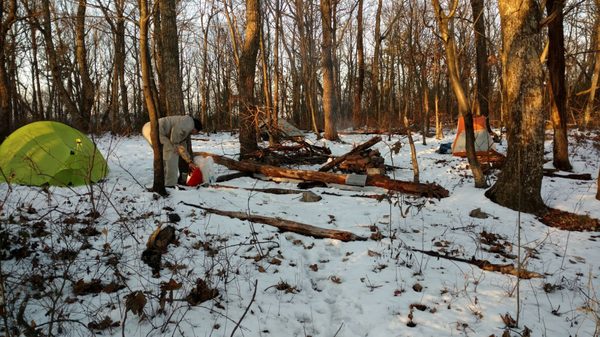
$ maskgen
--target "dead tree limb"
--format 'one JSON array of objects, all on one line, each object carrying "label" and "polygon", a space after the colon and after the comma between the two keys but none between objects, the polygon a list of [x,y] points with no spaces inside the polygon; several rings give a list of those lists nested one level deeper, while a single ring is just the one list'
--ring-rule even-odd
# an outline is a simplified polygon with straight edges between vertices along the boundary
[{"label": "dead tree limb", "polygon": [[461,262],[477,266],[478,267],[483,270],[490,271],[499,272],[503,274],[507,274],[517,276],[522,279],[540,278],[544,278],[544,275],[534,272],[528,271],[524,269],[519,270],[512,264],[494,264],[486,260],[481,260],[473,258],[469,259],[446,255],[433,251],[427,251],[414,248],[411,250],[418,252],[431,256],[445,259],[453,261]]},{"label": "dead tree limb", "polygon": [[[194,156],[211,156],[217,164],[223,165],[231,169],[245,172],[260,173],[270,177],[286,178],[307,181],[317,181],[325,183],[331,183],[343,185],[348,185],[349,179],[356,175],[341,174],[304,170],[289,169],[275,166],[257,164],[249,161],[238,161],[219,155],[203,152],[194,152]],[[391,179],[382,175],[367,176],[364,185],[378,187],[394,191],[420,196],[436,198],[444,198],[449,196],[448,190],[434,183],[417,183]]]},{"label": "dead tree limb", "polygon": [[572,174],[574,173],[566,174],[556,174],[560,170],[552,169],[544,169],[543,174],[544,176],[548,177],[552,177],[570,179],[579,180],[583,180],[587,181],[592,180],[591,174],[587,173],[579,174]]},{"label": "dead tree limb", "polygon": [[341,156],[336,158],[322,166],[319,170],[321,172],[326,172],[330,170],[345,160],[350,155],[358,153],[371,147],[382,140],[380,136],[375,136],[366,142],[359,145],[354,148],[345,154]]},{"label": "dead tree limb", "polygon": [[198,208],[210,213],[228,217],[260,223],[276,227],[282,231],[287,231],[317,238],[325,238],[336,239],[342,241],[366,241],[365,237],[358,236],[350,232],[340,230],[326,229],[298,222],[284,219],[276,217],[276,218],[269,217],[258,215],[252,215],[241,212],[220,210],[199,205],[182,202],[182,204],[192,207]]},{"label": "dead tree limb", "polygon": [[211,186],[214,188],[237,189],[240,189],[250,191],[260,192],[264,193],[280,195],[295,194],[301,194],[306,191],[300,190],[283,189],[277,188],[268,188],[264,189],[258,188],[245,188],[233,186],[216,184]]}]

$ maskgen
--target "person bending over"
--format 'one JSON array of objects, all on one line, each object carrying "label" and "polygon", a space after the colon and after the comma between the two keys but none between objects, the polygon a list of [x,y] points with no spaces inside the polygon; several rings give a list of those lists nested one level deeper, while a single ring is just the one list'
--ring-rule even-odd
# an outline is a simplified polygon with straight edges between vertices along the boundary
[{"label": "person bending over", "polygon": [[[165,174],[165,187],[172,187],[176,186],[179,174],[178,161],[180,156],[189,166],[190,172],[196,168],[191,155],[186,148],[186,140],[192,134],[196,134],[201,130],[202,126],[199,120],[188,115],[178,115],[176,116],[170,116],[159,118],[158,122],[159,136],[160,143],[162,144],[163,161]],[[151,146],[151,130],[150,121],[142,127],[142,134]]]}]

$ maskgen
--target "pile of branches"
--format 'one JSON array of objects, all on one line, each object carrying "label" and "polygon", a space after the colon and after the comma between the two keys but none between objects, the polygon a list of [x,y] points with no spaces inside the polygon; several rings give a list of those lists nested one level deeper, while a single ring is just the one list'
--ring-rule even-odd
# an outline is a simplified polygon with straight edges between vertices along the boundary
[{"label": "pile of branches", "polygon": [[288,165],[316,165],[325,163],[331,154],[331,152],[328,148],[310,144],[303,140],[294,140],[292,144],[288,142],[274,145],[255,151],[251,156],[259,163],[277,166]]}]

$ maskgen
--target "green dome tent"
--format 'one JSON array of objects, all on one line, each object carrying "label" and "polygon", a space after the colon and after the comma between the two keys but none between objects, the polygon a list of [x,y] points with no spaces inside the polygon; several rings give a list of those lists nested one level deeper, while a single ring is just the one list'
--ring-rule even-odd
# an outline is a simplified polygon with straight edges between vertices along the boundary
[{"label": "green dome tent", "polygon": [[97,182],[106,176],[108,169],[107,162],[88,137],[76,129],[61,123],[50,121],[40,121],[23,126],[8,136],[0,146],[0,182],[8,181],[16,184],[40,186],[46,184],[57,186],[77,186]]}]

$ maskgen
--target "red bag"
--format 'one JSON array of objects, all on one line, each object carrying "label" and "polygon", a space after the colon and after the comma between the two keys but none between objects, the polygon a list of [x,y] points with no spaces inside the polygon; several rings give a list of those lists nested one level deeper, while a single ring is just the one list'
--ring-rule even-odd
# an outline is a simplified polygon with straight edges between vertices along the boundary
[{"label": "red bag", "polygon": [[202,172],[199,168],[195,168],[191,173],[188,174],[186,185],[187,183],[187,186],[196,186],[202,183],[203,181],[203,177]]}]

